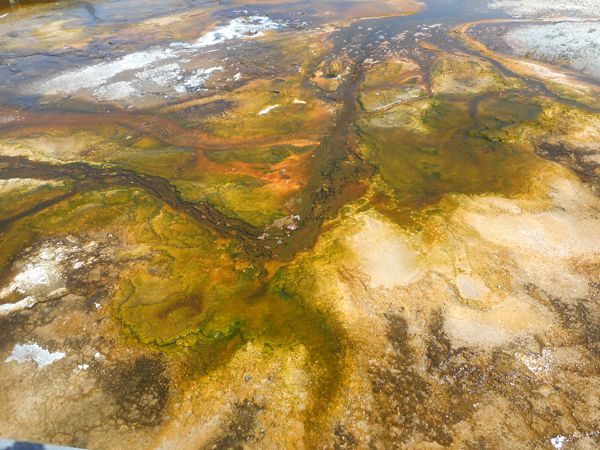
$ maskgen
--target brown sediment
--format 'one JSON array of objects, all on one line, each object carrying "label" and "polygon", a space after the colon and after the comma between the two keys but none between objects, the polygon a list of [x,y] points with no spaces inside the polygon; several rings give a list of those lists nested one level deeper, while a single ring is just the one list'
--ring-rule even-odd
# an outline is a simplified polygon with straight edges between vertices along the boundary
[{"label": "brown sediment", "polygon": [[70,185],[64,182],[48,181],[43,181],[31,179],[14,179],[3,181],[0,185],[0,192],[2,196],[0,199],[0,228],[20,218],[34,213],[36,209],[40,210],[59,202],[67,198],[72,194]]},{"label": "brown sediment", "polygon": [[589,149],[573,147],[569,148],[567,145],[560,143],[553,144],[548,142],[540,142],[536,147],[536,154],[544,158],[557,163],[572,170],[585,183],[589,185],[600,194],[600,175],[599,170],[600,164],[597,152]]}]

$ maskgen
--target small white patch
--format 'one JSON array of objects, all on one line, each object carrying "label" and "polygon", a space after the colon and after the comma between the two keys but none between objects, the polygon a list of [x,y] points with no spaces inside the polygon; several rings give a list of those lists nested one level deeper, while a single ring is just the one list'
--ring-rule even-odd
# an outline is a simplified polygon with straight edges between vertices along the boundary
[{"label": "small white patch", "polygon": [[515,355],[530,371],[536,375],[541,376],[548,375],[551,371],[554,360],[552,354],[549,350],[543,349],[541,355],[538,355],[527,352],[517,352]]},{"label": "small white patch", "polygon": [[562,436],[560,435],[550,439],[551,444],[552,444],[555,449],[560,449],[562,448],[564,443],[567,439],[565,436]]},{"label": "small white patch", "polygon": [[44,285],[48,285],[50,281],[45,267],[38,265],[36,266],[28,263],[25,270],[14,277],[14,282],[20,285],[27,286]]},{"label": "small white patch", "polygon": [[49,249],[43,249],[39,254],[39,258],[47,261],[54,260],[57,258],[57,255]]},{"label": "small white patch", "polygon": [[168,86],[172,80],[177,79],[181,72],[181,68],[179,63],[172,63],[146,69],[136,73],[135,76],[139,79],[145,81],[151,81],[160,86]]},{"label": "small white patch", "polygon": [[222,72],[224,68],[220,66],[206,69],[201,69],[197,70],[195,74],[190,77],[183,83],[184,89],[180,86],[176,87],[176,90],[181,93],[187,90],[200,90],[205,88],[205,84],[207,79],[212,73],[217,71]]},{"label": "small white patch", "polygon": [[120,100],[133,95],[137,92],[130,82],[122,81],[118,82],[104,86],[99,87],[95,92],[95,97],[101,100],[108,101]]},{"label": "small white patch", "polygon": [[84,266],[85,263],[80,261],[76,261],[73,265],[74,270],[75,269],[78,269]]},{"label": "small white patch", "polygon": [[7,17],[9,14],[7,13],[5,14],[1,16],[0,15],[0,19],[3,18]]},{"label": "small white patch", "polygon": [[13,303],[0,305],[0,316],[6,315],[8,312],[25,308],[31,308],[36,302],[35,298],[31,297],[27,297],[19,302]]},{"label": "small white patch", "polygon": [[268,17],[264,16],[251,16],[247,17],[237,18],[231,21],[228,25],[209,32],[196,41],[192,47],[200,48],[219,44],[231,39],[240,38],[251,38],[264,36],[263,30],[275,30],[285,27],[286,25],[277,23],[273,21]]},{"label": "small white patch", "polygon": [[67,353],[59,352],[52,353],[36,344],[31,345],[27,344],[23,345],[17,344],[13,350],[10,357],[6,359],[6,362],[14,361],[21,363],[28,361],[35,361],[38,365],[39,369],[65,357]]},{"label": "small white patch", "polygon": [[270,106],[264,109],[258,113],[257,112],[257,116],[261,115],[265,115],[266,114],[272,110],[279,107],[280,105],[277,104],[277,105]]},{"label": "small white patch", "polygon": [[304,104],[308,103],[306,101],[298,100],[299,99],[294,99],[293,103],[296,104]]},{"label": "small white patch", "polygon": [[238,80],[242,79],[242,74],[240,73],[238,73],[234,75],[233,79],[234,81],[238,81]]}]

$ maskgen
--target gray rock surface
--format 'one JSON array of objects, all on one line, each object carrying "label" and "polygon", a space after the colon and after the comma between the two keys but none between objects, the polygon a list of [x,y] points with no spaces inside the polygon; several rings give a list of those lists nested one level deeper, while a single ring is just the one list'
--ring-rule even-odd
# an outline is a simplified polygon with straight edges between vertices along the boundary
[{"label": "gray rock surface", "polygon": [[546,16],[549,17],[571,17],[575,16],[582,17],[600,17],[600,2],[593,0],[500,0],[488,4],[492,9],[502,9],[512,16],[519,17],[527,16],[532,17]]},{"label": "gray rock surface", "polygon": [[505,37],[506,41],[517,55],[548,62],[566,65],[579,72],[596,77],[600,77],[600,22],[564,22],[560,23],[522,26],[510,30]]}]

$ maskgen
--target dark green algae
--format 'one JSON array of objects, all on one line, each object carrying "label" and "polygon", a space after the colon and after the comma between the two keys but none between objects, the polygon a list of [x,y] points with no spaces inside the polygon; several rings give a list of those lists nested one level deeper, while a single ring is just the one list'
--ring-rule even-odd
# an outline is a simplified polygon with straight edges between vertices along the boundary
[{"label": "dark green algae", "polygon": [[[541,167],[544,162],[532,152],[524,132],[530,129],[540,130],[537,120],[543,110],[543,101],[530,97],[527,92],[511,93],[495,91],[481,95],[435,95],[427,100],[427,108],[412,108],[403,114],[402,109],[411,107],[402,105],[386,113],[362,118],[357,123],[363,142],[362,153],[366,160],[377,168],[379,174],[374,178],[372,203],[378,210],[404,225],[414,226],[431,211],[435,210],[443,196],[450,194],[464,194],[471,195],[493,193],[511,196],[528,190],[529,176]],[[410,125],[404,114],[411,114],[420,123],[418,128]],[[387,122],[399,121],[400,126],[392,127]]]}]

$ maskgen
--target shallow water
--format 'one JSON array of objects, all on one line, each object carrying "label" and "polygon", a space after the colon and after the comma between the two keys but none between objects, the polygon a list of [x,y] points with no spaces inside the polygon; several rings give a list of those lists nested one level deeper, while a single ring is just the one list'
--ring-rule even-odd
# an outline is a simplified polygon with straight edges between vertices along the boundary
[{"label": "shallow water", "polygon": [[[590,73],[578,74],[568,61],[549,61],[503,40],[507,29],[543,19],[543,13],[523,18],[482,1],[294,2],[102,0],[4,3],[0,6],[0,317],[1,437],[89,448],[591,448],[598,444],[596,396],[600,390],[598,343],[599,166],[598,82]],[[26,348],[61,357],[35,364],[36,359],[11,356]],[[578,17],[571,11],[557,21]]]}]

